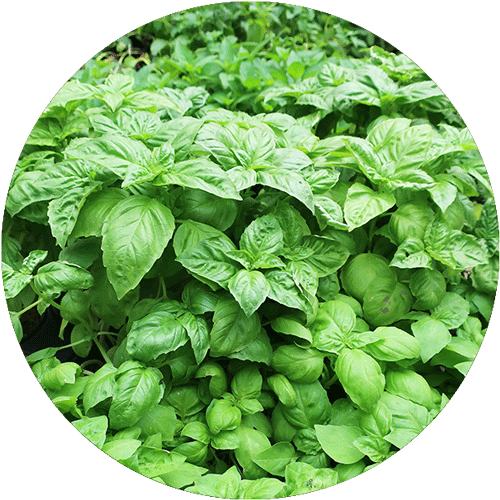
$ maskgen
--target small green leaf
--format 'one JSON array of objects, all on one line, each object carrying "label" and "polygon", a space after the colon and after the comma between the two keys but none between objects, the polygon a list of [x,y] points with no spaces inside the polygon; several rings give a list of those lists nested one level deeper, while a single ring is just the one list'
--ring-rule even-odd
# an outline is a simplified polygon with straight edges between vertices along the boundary
[{"label": "small green leaf", "polygon": [[249,271],[245,269],[239,271],[228,281],[228,288],[232,295],[236,299],[247,316],[251,316],[257,310],[267,297],[270,287],[264,275],[258,271]]},{"label": "small green leaf", "polygon": [[410,326],[414,335],[421,344],[421,357],[423,362],[425,363],[431,359],[436,354],[442,350],[452,339],[451,335],[447,327],[442,321],[430,317],[426,317],[415,322]]}]

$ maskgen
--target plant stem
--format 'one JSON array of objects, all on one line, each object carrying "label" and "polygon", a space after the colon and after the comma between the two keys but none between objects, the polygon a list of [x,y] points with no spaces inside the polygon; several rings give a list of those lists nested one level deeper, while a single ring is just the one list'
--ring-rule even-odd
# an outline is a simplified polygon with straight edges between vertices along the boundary
[{"label": "plant stem", "polygon": [[44,300],[41,298],[40,297],[37,301],[33,302],[33,303],[22,310],[18,312],[16,312],[16,315],[20,316],[31,309],[36,306]]},{"label": "plant stem", "polygon": [[98,348],[101,354],[106,362],[112,364],[112,361],[107,354],[107,353],[103,346],[97,337],[97,336],[93,338],[93,340]]}]

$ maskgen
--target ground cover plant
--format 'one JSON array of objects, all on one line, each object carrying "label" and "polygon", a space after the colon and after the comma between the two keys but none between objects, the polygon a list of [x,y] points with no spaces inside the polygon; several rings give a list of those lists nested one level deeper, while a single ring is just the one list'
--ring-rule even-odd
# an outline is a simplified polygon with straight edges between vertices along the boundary
[{"label": "ground cover plant", "polygon": [[[403,55],[358,28],[329,16],[290,5],[238,3],[207,7],[169,16],[136,30],[91,59],[56,95],[36,124],[16,165],[6,204],[2,237],[2,276],[12,324],[32,370],[48,396],[73,425],[97,447],[132,470],[174,488],[222,498],[275,498],[311,492],[348,480],[392,456],[430,424],[457,390],[476,356],[490,318],[498,279],[498,222],[491,186],[478,149],[454,107],[424,72]],[[43,346],[30,327],[30,321],[57,317]]]}]

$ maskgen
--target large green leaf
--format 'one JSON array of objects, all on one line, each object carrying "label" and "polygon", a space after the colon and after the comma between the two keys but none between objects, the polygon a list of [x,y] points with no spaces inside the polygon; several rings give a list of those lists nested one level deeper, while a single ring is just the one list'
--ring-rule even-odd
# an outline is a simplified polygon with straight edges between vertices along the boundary
[{"label": "large green leaf", "polygon": [[174,219],[169,209],[156,200],[145,196],[139,195],[122,200],[110,212],[104,224],[102,232],[103,236],[103,263],[107,270],[107,275],[117,294],[118,299],[123,298],[128,292],[136,287],[155,262],[162,254],[173,233],[174,227]]}]

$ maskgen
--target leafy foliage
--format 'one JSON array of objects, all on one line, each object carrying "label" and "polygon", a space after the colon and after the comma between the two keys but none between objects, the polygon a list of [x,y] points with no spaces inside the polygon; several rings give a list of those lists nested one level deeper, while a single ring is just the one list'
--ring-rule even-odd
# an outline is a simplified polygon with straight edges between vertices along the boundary
[{"label": "leafy foliage", "polygon": [[[59,334],[69,345],[50,343],[27,358],[38,381],[59,410],[97,447],[127,467],[161,483],[196,493],[224,498],[269,498],[291,496],[332,486],[382,462],[411,441],[436,417],[459,386],[476,356],[490,318],[498,277],[498,222],[491,186],[479,152],[454,107],[422,70],[385,43],[374,45],[374,36],[333,17],[299,7],[261,3],[229,3],[200,8],[159,19],[132,32],[86,63],[51,101],[33,129],[16,165],[7,200],[3,226],[2,277],[15,333],[23,346],[23,317],[30,310],[58,309],[63,320]],[[72,348],[75,361],[60,362],[59,351]]]}]

